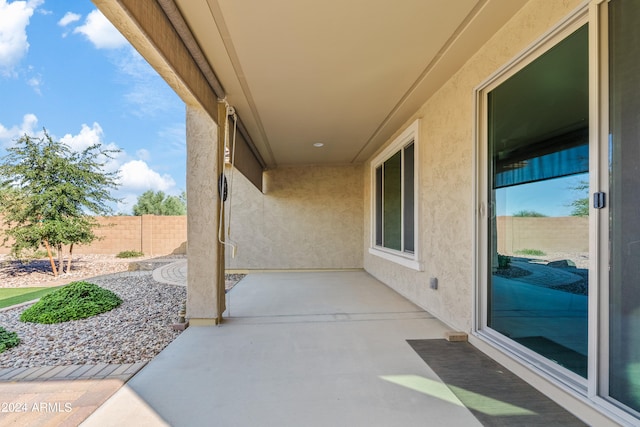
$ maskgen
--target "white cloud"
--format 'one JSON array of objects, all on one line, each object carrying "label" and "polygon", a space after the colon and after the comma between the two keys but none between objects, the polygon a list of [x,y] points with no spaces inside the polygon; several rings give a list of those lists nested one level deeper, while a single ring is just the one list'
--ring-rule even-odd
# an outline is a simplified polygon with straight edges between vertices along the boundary
[{"label": "white cloud", "polygon": [[80,132],[76,135],[66,134],[59,140],[68,146],[73,150],[79,152],[97,144],[102,151],[110,151],[109,158],[105,157],[98,158],[104,164],[103,169],[107,172],[114,172],[119,169],[123,161],[127,159],[127,154],[119,148],[117,144],[113,143],[106,143],[103,141],[104,133],[102,128],[99,123],[95,122],[90,128],[87,124],[82,124]]},{"label": "white cloud", "polygon": [[43,95],[40,88],[42,84],[42,80],[40,76],[36,77],[32,77],[27,80],[27,84],[32,87],[35,92],[39,95]]},{"label": "white cloud", "polygon": [[128,45],[127,41],[99,10],[94,10],[88,14],[83,25],[76,27],[73,32],[83,34],[97,49],[116,49]]},{"label": "white cloud", "polygon": [[76,151],[81,151],[93,145],[101,145],[104,132],[100,125],[95,121],[90,129],[86,124],[82,124],[80,133],[76,135],[66,134],[59,140]]},{"label": "white cloud", "polygon": [[120,167],[119,171],[120,173],[119,182],[123,190],[144,190],[167,191],[173,188],[176,184],[174,180],[171,176],[166,174],[162,175],[150,168],[147,163],[141,160],[131,160]]},{"label": "white cloud", "polygon": [[36,132],[35,128],[38,122],[37,117],[33,114],[27,114],[23,116],[23,120],[21,124],[12,126],[13,127],[8,128],[0,124],[0,145],[3,147],[7,147],[13,145],[14,141],[26,134],[38,137],[42,135],[43,131]]},{"label": "white cloud", "polygon": [[11,76],[15,75],[14,69],[26,54],[29,48],[29,44],[27,38],[26,28],[35,9],[44,2],[41,0],[17,1],[9,3],[5,0],[0,0],[0,74],[6,76]]},{"label": "white cloud", "polygon": [[58,21],[58,25],[64,27],[71,23],[78,21],[81,19],[81,15],[75,13],[69,12],[68,12]]}]

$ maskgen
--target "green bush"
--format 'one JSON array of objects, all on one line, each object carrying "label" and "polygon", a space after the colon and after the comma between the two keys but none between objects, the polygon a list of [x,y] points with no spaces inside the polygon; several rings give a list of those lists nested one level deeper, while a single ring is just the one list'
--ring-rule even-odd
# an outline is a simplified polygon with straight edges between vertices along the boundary
[{"label": "green bush", "polygon": [[536,249],[524,249],[516,251],[516,253],[521,255],[538,256],[543,256],[547,254],[544,251]]},{"label": "green bush", "polygon": [[82,319],[112,310],[121,304],[122,300],[114,293],[91,283],[83,281],[71,283],[56,291],[44,296],[35,304],[23,312],[20,317],[20,321],[27,322],[50,324]]},{"label": "green bush", "polygon": [[20,339],[18,337],[17,333],[8,331],[1,327],[0,328],[0,353],[1,353],[8,349],[16,346],[20,343]]},{"label": "green bush", "polygon": [[511,257],[504,255],[498,254],[498,269],[506,269],[510,267],[511,259]]},{"label": "green bush", "polygon": [[119,258],[132,258],[144,256],[142,252],[130,250],[131,251],[123,251],[117,254],[116,257]]}]

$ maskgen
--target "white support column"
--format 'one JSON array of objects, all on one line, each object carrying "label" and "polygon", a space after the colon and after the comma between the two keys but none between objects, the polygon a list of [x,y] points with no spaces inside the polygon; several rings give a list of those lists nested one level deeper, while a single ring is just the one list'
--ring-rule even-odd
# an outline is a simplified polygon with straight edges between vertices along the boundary
[{"label": "white support column", "polygon": [[214,121],[203,109],[187,106],[186,119],[187,149],[187,174],[186,178],[188,203],[187,224],[187,253],[188,257],[187,286],[187,315],[192,326],[211,325],[217,324],[222,315],[220,307],[224,307],[224,301],[219,301],[220,295],[218,290],[220,277],[224,283],[224,263],[219,262],[222,249],[218,242],[218,230],[220,201],[217,186],[219,172],[218,127]]}]

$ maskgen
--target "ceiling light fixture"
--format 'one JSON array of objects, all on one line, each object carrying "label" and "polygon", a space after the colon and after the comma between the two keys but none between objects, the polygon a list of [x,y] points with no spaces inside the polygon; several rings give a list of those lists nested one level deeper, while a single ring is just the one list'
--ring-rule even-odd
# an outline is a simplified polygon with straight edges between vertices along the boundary
[{"label": "ceiling light fixture", "polygon": [[316,147],[323,147],[324,145],[325,144],[321,142],[320,142],[313,143],[313,146]]}]

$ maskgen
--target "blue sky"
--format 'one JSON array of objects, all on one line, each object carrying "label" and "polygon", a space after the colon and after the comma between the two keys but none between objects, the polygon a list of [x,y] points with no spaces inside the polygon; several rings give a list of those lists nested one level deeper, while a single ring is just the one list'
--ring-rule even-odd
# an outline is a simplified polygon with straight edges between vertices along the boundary
[{"label": "blue sky", "polygon": [[498,216],[511,215],[523,210],[534,211],[551,217],[564,216],[570,216],[572,211],[571,203],[576,200],[587,196],[586,192],[574,189],[582,183],[588,181],[588,173],[570,176],[499,189],[496,193],[496,207]]},{"label": "blue sky", "polygon": [[0,155],[22,135],[41,136],[44,127],[54,139],[63,141],[75,149],[82,149],[94,143],[102,144],[106,148],[118,148],[122,153],[107,166],[111,170],[120,170],[120,188],[114,195],[123,200],[115,209],[122,213],[129,213],[139,194],[147,190],[161,190],[169,194],[178,194],[185,189],[186,151],[185,138],[185,107],[183,102],[102,15],[89,0],[66,1],[40,0],[14,1],[0,0]]}]

